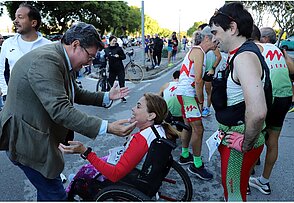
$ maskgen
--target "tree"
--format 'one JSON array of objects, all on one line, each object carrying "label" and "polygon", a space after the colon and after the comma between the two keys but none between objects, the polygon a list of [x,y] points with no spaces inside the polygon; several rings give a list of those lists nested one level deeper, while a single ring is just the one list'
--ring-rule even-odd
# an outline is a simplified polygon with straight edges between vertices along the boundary
[{"label": "tree", "polygon": [[194,22],[193,26],[188,29],[187,32],[187,36],[192,37],[193,33],[196,31],[201,24],[203,24],[205,23],[201,21],[199,22]]},{"label": "tree", "polygon": [[[136,19],[130,15],[134,14],[126,2],[118,1],[36,1],[29,2],[40,11],[42,18],[43,23],[40,29],[41,32],[48,34],[55,32],[64,33],[70,25],[76,21],[82,21],[93,24],[103,35],[105,31],[110,31],[115,34],[125,34],[126,30],[129,26],[131,29],[135,29],[129,25],[137,26],[140,22],[140,18]],[[2,4],[7,7],[8,12],[11,19],[14,19],[14,15],[21,1],[7,1]],[[138,16],[138,13],[135,15]]]},{"label": "tree", "polygon": [[294,34],[294,2],[292,1],[246,1],[244,2],[246,6],[247,7],[251,7],[255,19],[255,23],[260,23],[263,17],[268,13],[274,16],[276,22],[279,26],[281,30],[284,30],[287,34],[287,36],[290,35]]}]

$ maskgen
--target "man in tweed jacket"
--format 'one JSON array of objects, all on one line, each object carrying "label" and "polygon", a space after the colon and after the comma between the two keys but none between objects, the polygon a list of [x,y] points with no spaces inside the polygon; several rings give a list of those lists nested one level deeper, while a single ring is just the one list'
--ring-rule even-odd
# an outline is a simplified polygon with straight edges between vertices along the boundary
[{"label": "man in tweed jacket", "polygon": [[32,51],[20,58],[13,68],[9,83],[6,104],[0,115],[0,150],[6,150],[9,158],[14,164],[20,167],[28,178],[37,189],[37,201],[66,200],[66,195],[59,175],[62,171],[64,167],[64,162],[62,152],[58,149],[59,143],[65,142],[67,135],[74,131],[93,139],[98,135],[108,133],[124,136],[130,133],[135,128],[135,123],[124,125],[129,121],[125,120],[121,120],[110,123],[95,116],[88,115],[76,109],[73,105],[74,102],[79,104],[101,106],[105,106],[115,99],[120,99],[128,94],[128,89],[115,87],[106,93],[102,92],[92,92],[79,88],[75,82],[72,72],[80,70],[83,65],[91,64],[95,56],[98,49],[103,48],[103,44],[96,30],[92,25],[84,23],[78,23],[70,28],[64,35],[61,42],[51,44],[43,46]]}]

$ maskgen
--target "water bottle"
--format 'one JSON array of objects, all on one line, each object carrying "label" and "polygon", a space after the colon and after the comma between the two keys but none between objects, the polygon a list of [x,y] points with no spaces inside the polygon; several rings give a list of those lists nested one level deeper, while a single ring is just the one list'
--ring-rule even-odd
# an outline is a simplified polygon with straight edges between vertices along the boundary
[{"label": "water bottle", "polygon": [[217,74],[217,76],[218,80],[222,80],[222,72],[219,71]]}]

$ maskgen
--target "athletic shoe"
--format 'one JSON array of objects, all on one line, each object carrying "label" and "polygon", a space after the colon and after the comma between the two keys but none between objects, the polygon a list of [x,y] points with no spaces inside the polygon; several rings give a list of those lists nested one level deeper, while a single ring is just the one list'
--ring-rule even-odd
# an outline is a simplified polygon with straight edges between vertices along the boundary
[{"label": "athletic shoe", "polygon": [[178,162],[180,165],[184,165],[188,164],[193,163],[193,156],[190,152],[189,155],[187,158],[185,158],[182,156],[180,156],[180,158]]},{"label": "athletic shoe", "polygon": [[249,185],[252,187],[253,187],[257,189],[262,193],[266,195],[272,194],[271,193],[271,191],[269,183],[263,184],[262,184],[258,178],[250,177],[249,181]]},{"label": "athletic shoe", "polygon": [[289,113],[294,112],[294,106],[293,104],[290,108],[291,109],[287,112]]},{"label": "athletic shoe", "polygon": [[202,164],[202,166],[198,168],[195,167],[194,163],[193,163],[188,167],[188,171],[195,175],[199,178],[203,180],[211,180],[213,177],[213,175],[205,169],[204,164]]},{"label": "athletic shoe", "polygon": [[125,103],[127,102],[125,98],[123,97],[122,96],[121,100],[124,104]]},{"label": "athletic shoe", "polygon": [[210,115],[211,115],[210,109],[206,107],[205,107],[202,112],[202,117],[206,117]]},{"label": "athletic shoe", "polygon": [[249,184],[248,184],[247,188],[246,195],[251,195],[251,190]]},{"label": "athletic shoe", "polygon": [[173,66],[173,63],[169,63],[168,66],[169,67]]}]

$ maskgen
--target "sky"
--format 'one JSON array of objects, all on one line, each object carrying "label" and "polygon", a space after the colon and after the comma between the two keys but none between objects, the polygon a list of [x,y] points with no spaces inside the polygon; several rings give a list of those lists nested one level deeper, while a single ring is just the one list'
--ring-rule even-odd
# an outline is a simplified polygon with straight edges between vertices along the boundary
[{"label": "sky", "polygon": [[[200,22],[198,21],[208,22],[211,16],[213,15],[216,8],[219,8],[224,5],[225,1],[223,0],[163,0],[144,0],[144,14],[149,16],[155,20],[159,23],[160,27],[169,29],[178,32],[179,30],[183,31],[187,31],[191,27],[193,26],[194,22]],[[136,6],[140,8],[142,4],[142,0],[126,0],[129,6]]]}]

